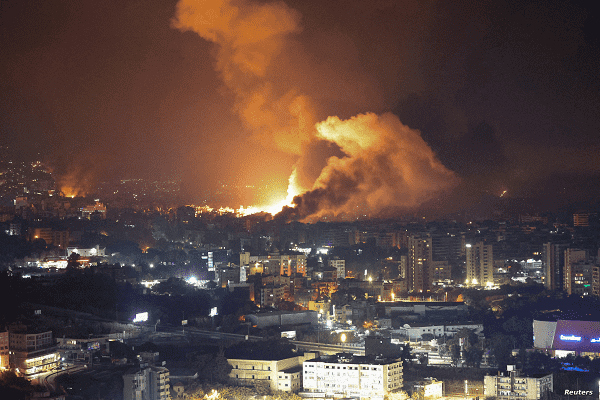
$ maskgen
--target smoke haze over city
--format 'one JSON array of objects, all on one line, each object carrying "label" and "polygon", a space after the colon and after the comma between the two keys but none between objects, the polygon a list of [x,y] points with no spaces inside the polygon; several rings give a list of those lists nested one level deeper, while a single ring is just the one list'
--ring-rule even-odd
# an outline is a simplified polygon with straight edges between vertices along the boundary
[{"label": "smoke haze over city", "polygon": [[123,2],[110,1],[94,4],[19,2],[3,3],[0,114],[1,143],[20,156],[34,158],[38,155],[53,168],[61,187],[84,193],[98,182],[124,178],[181,179],[182,203],[202,202],[205,191],[217,191],[223,185],[264,188],[237,193],[228,205],[294,205],[297,218],[353,212],[365,206],[376,215],[391,215],[444,199],[456,187],[465,199],[475,192],[520,197],[546,198],[551,194],[557,201],[586,201],[598,194],[597,179],[600,174],[600,148],[599,47],[593,28],[598,16],[578,2],[482,2],[473,4],[438,1],[413,2],[215,1]]}]

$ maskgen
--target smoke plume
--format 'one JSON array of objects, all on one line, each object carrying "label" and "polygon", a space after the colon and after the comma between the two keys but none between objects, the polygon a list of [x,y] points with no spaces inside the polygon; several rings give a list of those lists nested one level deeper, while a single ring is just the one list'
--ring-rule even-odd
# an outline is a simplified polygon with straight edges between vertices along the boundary
[{"label": "smoke plume", "polygon": [[[294,218],[367,214],[381,216],[415,208],[436,194],[455,185],[459,179],[438,161],[430,147],[422,139],[419,132],[404,125],[392,114],[362,114],[347,120],[331,117],[318,124],[313,103],[309,97],[298,92],[299,83],[275,78],[287,75],[278,70],[290,64],[274,62],[289,42],[289,36],[301,34],[299,13],[280,2],[258,4],[245,0],[218,0],[214,1],[180,0],[172,25],[177,29],[196,32],[203,38],[216,44],[216,68],[226,86],[235,96],[235,111],[260,143],[299,156],[290,177],[287,204],[294,204],[284,212]],[[303,76],[296,71],[290,71],[289,76]]]},{"label": "smoke plume", "polygon": [[450,188],[458,182],[458,178],[438,161],[431,149],[423,140],[419,132],[403,125],[395,115],[388,113],[379,116],[372,114],[363,114],[344,121],[336,117],[330,117],[325,121],[317,124],[316,129],[320,138],[328,140],[338,145],[345,156],[341,157],[331,157],[317,179],[312,190],[294,198],[296,216],[300,218],[346,214],[350,216],[369,215],[386,216],[399,212],[414,209],[437,193]]},{"label": "smoke plume", "polygon": [[176,15],[172,22],[173,27],[185,31],[194,31],[203,38],[216,44],[216,67],[225,85],[235,94],[235,110],[260,143],[267,147],[273,146],[288,153],[301,154],[302,145],[311,139],[311,131],[315,122],[309,100],[306,96],[299,94],[289,82],[283,85],[273,80],[271,68],[273,61],[282,49],[287,35],[301,32],[299,13],[280,2],[265,4],[255,4],[249,1],[219,0],[208,1],[190,0],[181,0],[177,5]]}]

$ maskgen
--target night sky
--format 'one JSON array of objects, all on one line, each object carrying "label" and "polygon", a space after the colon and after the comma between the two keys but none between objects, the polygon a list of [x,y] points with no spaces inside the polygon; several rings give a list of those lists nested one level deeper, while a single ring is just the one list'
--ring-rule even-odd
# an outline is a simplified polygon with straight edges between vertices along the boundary
[{"label": "night sky", "polygon": [[[73,176],[84,184],[120,178],[182,179],[185,201],[199,201],[204,190],[214,190],[220,182],[238,185],[270,184],[275,193],[255,193],[255,199],[239,198],[239,204],[285,197],[289,174],[297,170],[297,194],[309,190],[304,202],[333,210],[365,203],[384,209],[400,197],[402,205],[412,207],[455,187],[511,197],[551,198],[554,203],[594,199],[600,191],[600,51],[596,27],[600,21],[592,2],[540,1],[337,1],[289,0],[284,2],[236,1],[136,1],[90,1],[1,1],[0,114],[0,142],[22,157],[40,156],[57,174]],[[351,134],[377,137],[379,147],[357,147],[348,137],[331,139],[313,126],[333,115],[344,125],[365,122],[370,129],[359,128]],[[397,175],[402,185],[357,175],[359,170],[380,177],[401,166],[411,171]],[[219,6],[225,19],[205,21]],[[347,187],[360,189],[364,194],[339,196]],[[337,196],[323,200],[330,188]],[[377,193],[377,198],[366,198],[366,193]],[[417,129],[424,143],[412,134]],[[190,12],[189,22],[181,13]]]}]

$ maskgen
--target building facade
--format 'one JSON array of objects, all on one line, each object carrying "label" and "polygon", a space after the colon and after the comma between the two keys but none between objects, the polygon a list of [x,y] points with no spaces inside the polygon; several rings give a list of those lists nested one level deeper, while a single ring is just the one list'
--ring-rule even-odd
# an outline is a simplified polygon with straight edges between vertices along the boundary
[{"label": "building facade", "polygon": [[229,375],[231,381],[244,386],[251,386],[262,383],[268,385],[272,391],[279,390],[289,392],[296,391],[300,389],[302,381],[302,363],[307,360],[314,359],[317,355],[314,353],[304,353],[303,355],[279,360],[261,360],[239,359],[228,359],[228,363],[233,367]]},{"label": "building facade", "polygon": [[398,359],[389,359],[370,356],[355,356],[348,354],[339,354],[332,356],[323,356],[303,363],[303,391],[321,394],[327,397],[355,397],[363,399],[382,399],[388,394],[401,389],[403,385],[403,374],[402,361]]},{"label": "building facade", "polygon": [[431,289],[431,271],[432,251],[431,238],[418,235],[411,235],[408,240],[408,266],[407,270],[408,290],[412,292],[421,293],[426,292]]},{"label": "building facade", "polygon": [[337,271],[337,279],[345,279],[346,275],[345,262],[345,260],[337,259],[333,259],[328,261],[328,265],[331,267],[335,268]]},{"label": "building facade", "polygon": [[8,338],[9,360],[10,366],[15,368],[17,372],[28,379],[34,379],[37,374],[52,370],[59,366],[60,356],[54,343],[52,331],[34,332],[28,331],[27,327],[23,325],[14,325],[9,327],[8,334]]},{"label": "building facade", "polygon": [[551,374],[532,377],[521,376],[520,372],[512,365],[507,365],[507,372],[499,372],[497,376],[484,376],[484,395],[494,397],[499,400],[512,400],[516,399],[533,400],[541,399],[549,393],[553,391],[553,375]]},{"label": "building facade", "polygon": [[568,243],[554,243],[548,242],[543,245],[542,260],[542,266],[544,270],[544,286],[550,290],[562,290],[563,286],[564,260],[564,254],[569,245]]},{"label": "building facade", "polygon": [[466,286],[492,286],[494,281],[493,272],[493,248],[491,244],[487,244],[484,242],[478,242],[474,244],[467,243],[465,246],[466,248],[466,270],[467,274],[466,281]]},{"label": "building facade", "polygon": [[124,386],[123,389],[123,400],[166,400],[170,398],[170,381],[168,368],[162,367],[156,367],[152,366],[138,370],[133,370],[123,375]]}]

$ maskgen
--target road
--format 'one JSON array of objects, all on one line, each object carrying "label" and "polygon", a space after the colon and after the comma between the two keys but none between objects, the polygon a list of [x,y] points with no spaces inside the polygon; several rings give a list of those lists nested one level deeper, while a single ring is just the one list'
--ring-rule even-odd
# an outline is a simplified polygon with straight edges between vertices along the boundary
[{"label": "road", "polygon": [[87,365],[78,365],[76,366],[70,366],[63,370],[55,371],[47,373],[48,374],[41,375],[39,379],[41,384],[43,384],[50,392],[54,392],[56,389],[56,385],[55,380],[57,376],[64,374],[69,374],[74,373],[87,368]]}]

